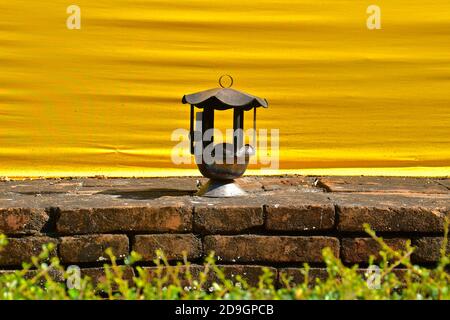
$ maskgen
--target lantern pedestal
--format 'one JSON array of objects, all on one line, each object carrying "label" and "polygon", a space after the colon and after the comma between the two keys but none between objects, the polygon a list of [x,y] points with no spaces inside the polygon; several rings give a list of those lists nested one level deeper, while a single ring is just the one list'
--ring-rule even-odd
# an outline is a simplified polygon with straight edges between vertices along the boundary
[{"label": "lantern pedestal", "polygon": [[248,194],[238,185],[232,180],[220,180],[210,179],[206,184],[202,186],[196,194],[198,196],[215,198],[244,196]]}]

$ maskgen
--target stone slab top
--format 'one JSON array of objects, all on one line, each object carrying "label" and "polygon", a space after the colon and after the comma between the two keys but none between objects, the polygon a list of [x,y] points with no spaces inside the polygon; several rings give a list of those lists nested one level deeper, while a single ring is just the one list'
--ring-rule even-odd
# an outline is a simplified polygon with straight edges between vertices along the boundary
[{"label": "stone slab top", "polygon": [[193,195],[207,179],[192,177],[156,178],[114,178],[110,179],[94,178],[19,180],[0,181],[0,208],[47,208],[56,207],[62,209],[85,208],[157,206],[251,206],[264,206],[333,205],[375,207],[416,207],[437,208],[441,211],[446,211],[450,206],[450,179],[379,177],[317,177],[295,176],[276,176],[264,177],[246,177],[236,180],[244,190],[248,191],[248,196],[236,198],[204,198]]},{"label": "stone slab top", "polygon": [[330,192],[366,192],[383,193],[406,194],[416,193],[433,194],[448,194],[449,190],[449,179],[412,178],[402,177],[321,177],[319,180],[320,186]]}]

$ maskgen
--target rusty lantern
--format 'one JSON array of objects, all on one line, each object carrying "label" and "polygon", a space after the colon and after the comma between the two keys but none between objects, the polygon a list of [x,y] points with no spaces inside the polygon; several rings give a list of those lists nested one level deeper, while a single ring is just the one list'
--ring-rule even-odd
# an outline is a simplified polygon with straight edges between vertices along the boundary
[{"label": "rusty lantern", "polygon": [[[242,196],[247,193],[234,183],[234,179],[241,177],[244,173],[248,165],[250,156],[255,154],[256,116],[256,108],[261,107],[268,108],[267,100],[231,88],[233,81],[231,76],[226,75],[219,79],[220,88],[216,88],[183,96],[182,104],[190,104],[190,144],[191,154],[195,155],[195,161],[202,175],[210,179],[197,193],[198,196],[211,197],[225,197]],[[233,108],[233,144],[228,143],[214,144],[214,117],[215,111],[227,110]],[[253,110],[253,146],[248,144],[244,145],[244,112]],[[225,87],[222,80],[226,77],[230,78],[230,85]],[[195,107],[203,110],[195,114]],[[194,129],[194,117],[196,125]]]}]

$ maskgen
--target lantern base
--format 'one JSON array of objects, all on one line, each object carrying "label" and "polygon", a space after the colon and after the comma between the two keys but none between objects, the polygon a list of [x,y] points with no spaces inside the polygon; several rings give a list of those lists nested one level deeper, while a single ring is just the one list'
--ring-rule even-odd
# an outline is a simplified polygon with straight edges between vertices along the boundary
[{"label": "lantern base", "polygon": [[234,197],[244,196],[248,194],[232,180],[216,180],[210,179],[206,184],[202,186],[195,196],[209,197],[213,198]]}]

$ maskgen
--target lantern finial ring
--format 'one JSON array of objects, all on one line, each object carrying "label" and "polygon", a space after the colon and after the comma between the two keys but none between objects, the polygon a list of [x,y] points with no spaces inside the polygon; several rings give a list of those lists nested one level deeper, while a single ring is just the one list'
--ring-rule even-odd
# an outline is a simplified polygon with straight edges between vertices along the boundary
[{"label": "lantern finial ring", "polygon": [[[223,88],[228,88],[232,87],[232,86],[234,82],[233,78],[230,75],[226,74],[224,75],[222,75],[219,79],[219,85]],[[231,81],[228,87],[225,87],[222,82],[225,77],[228,77],[230,80]]]}]

